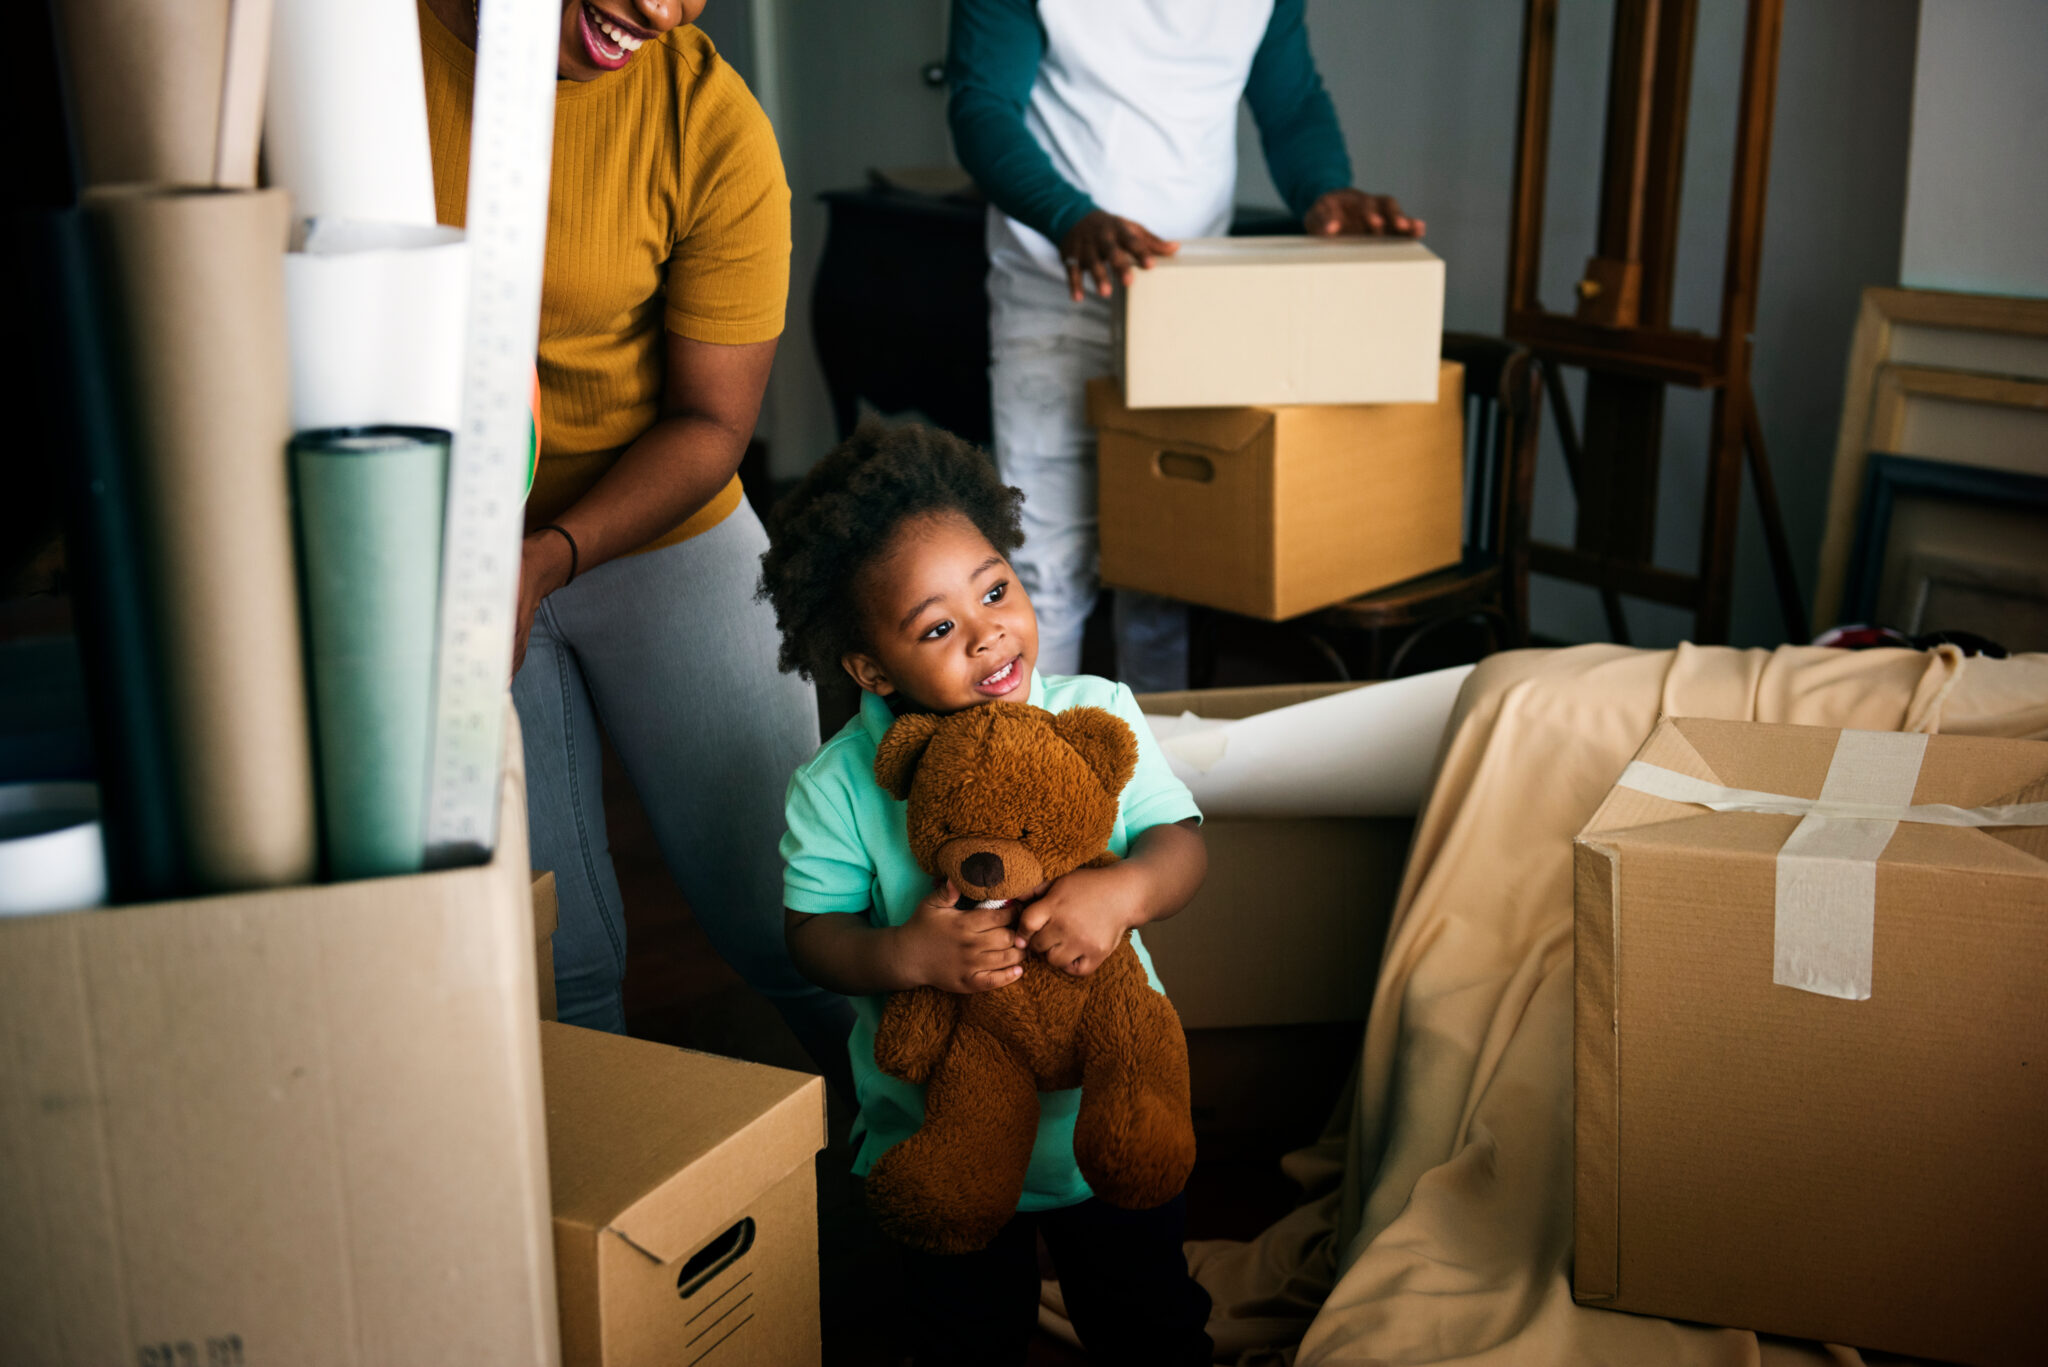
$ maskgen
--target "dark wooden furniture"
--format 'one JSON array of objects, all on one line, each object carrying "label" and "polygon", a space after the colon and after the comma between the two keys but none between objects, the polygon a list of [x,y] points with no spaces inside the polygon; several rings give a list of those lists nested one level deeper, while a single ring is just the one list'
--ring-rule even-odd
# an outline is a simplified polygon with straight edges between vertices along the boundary
[{"label": "dark wooden furniture", "polygon": [[[1804,641],[1807,629],[1750,384],[1752,341],[1783,0],[1748,0],[1719,332],[1713,336],[1671,326],[1682,171],[1698,0],[1616,0],[1596,252],[1579,282],[1576,314],[1551,313],[1537,300],[1558,0],[1527,0],[1505,334],[1537,352],[1579,506],[1574,545],[1533,544],[1531,569],[1599,586],[1614,639],[1629,639],[1618,597],[1623,592],[1694,610],[1698,641],[1724,642],[1728,632],[1741,479],[1745,454],[1755,483],[1787,639]],[[1652,554],[1665,387],[1671,383],[1713,391],[1711,433],[1698,572],[1678,573],[1654,565]],[[1583,430],[1575,430],[1558,367],[1581,366],[1588,372]]]},{"label": "dark wooden furniture", "polygon": [[[1464,365],[1465,376],[1466,494],[1465,552],[1460,564],[1344,602],[1300,620],[1343,677],[1351,677],[1343,642],[1363,632],[1368,644],[1364,677],[1397,677],[1414,648],[1436,630],[1454,622],[1483,622],[1493,650],[1526,645],[1528,629],[1529,522],[1542,394],[1538,370],[1529,351],[1503,339],[1473,334],[1446,333],[1441,355]],[[1382,662],[1384,641],[1397,636],[1399,641]]]},{"label": "dark wooden furniture", "polygon": [[[885,413],[918,412],[941,427],[985,447],[991,443],[985,204],[972,197],[916,193],[880,187],[829,191],[820,196],[828,211],[828,233],[811,294],[813,336],[841,438],[852,432],[862,400]],[[1300,222],[1275,210],[1238,210],[1232,235],[1277,235],[1300,232]]]}]

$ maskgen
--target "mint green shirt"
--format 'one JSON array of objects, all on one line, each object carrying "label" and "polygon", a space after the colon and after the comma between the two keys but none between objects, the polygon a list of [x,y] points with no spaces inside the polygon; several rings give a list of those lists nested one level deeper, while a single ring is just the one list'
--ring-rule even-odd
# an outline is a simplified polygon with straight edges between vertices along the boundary
[{"label": "mint green shirt", "polygon": [[[904,802],[892,798],[874,779],[873,764],[879,742],[895,718],[882,698],[867,694],[858,715],[794,773],[786,795],[787,831],[779,845],[785,868],[785,905],[801,913],[862,913],[876,927],[903,925],[932,886],[932,878],[918,867],[909,849]],[[1109,848],[1121,858],[1139,835],[1152,827],[1201,816],[1188,790],[1170,770],[1128,687],[1095,676],[1045,677],[1034,674],[1028,702],[1055,713],[1077,706],[1099,706],[1120,716],[1137,735],[1139,756],[1133,778],[1123,791]],[[852,998],[857,1018],[849,1045],[861,1112],[855,1126],[855,1172],[864,1176],[883,1151],[915,1132],[923,1122],[923,1088],[882,1073],[874,1060],[873,1043],[887,995]],[[1072,1139],[1080,1092],[1076,1090],[1040,1094],[1040,1121],[1019,1210],[1034,1211],[1078,1204],[1092,1195],[1073,1158]],[[1163,992],[1146,950],[1135,933],[1132,942],[1154,988]]]}]

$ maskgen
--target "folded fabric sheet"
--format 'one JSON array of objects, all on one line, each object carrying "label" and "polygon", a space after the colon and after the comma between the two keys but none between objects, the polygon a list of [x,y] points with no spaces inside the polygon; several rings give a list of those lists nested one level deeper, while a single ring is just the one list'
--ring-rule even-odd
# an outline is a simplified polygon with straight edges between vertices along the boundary
[{"label": "folded fabric sheet", "polygon": [[299,433],[292,444],[300,533],[324,852],[328,876],[340,880],[418,872],[422,865],[443,503],[449,444],[447,431],[386,427]]},{"label": "folded fabric sheet", "polygon": [[[1481,663],[1459,701],[1400,895],[1353,1086],[1319,1145],[1290,1156],[1283,1166],[1305,1186],[1307,1202],[1253,1241],[1190,1243],[1190,1268],[1213,1297],[1217,1361],[1246,1364],[1504,1367],[1590,1363],[1701,1367],[1846,1367],[1901,1359],[1581,1306],[1571,1300],[1572,1162],[1572,841],[1662,714],[1844,727],[2048,739],[2048,655],[1962,661],[1952,650],[1843,652],[1801,647],[1749,651],[1683,646],[1673,653],[1592,646],[1501,654]],[[1040,1318],[1070,1335],[1050,1285]]]},{"label": "folded fabric sheet", "polygon": [[265,165],[270,183],[291,192],[294,220],[325,218],[432,226],[436,219],[423,73],[415,0],[276,0],[271,30],[271,64],[264,122]]},{"label": "folded fabric sheet", "polygon": [[299,431],[373,425],[428,427],[451,431],[459,425],[470,253],[460,229],[322,219],[310,225],[302,250],[286,254],[285,275],[291,351],[293,428]]},{"label": "folded fabric sheet", "polygon": [[1235,720],[1205,719],[1192,713],[1147,719],[1177,776],[1187,784],[1204,814],[1217,817],[1412,816],[1422,809],[1445,726],[1471,665],[1380,683]]},{"label": "folded fabric sheet", "polygon": [[170,787],[183,861],[197,891],[219,891],[305,882],[314,874],[316,846],[310,742],[285,448],[290,432],[283,275],[288,202],[283,192],[119,187],[94,190],[84,200],[120,357],[116,403],[133,418],[129,470],[156,657],[150,683],[162,693],[172,772]]}]

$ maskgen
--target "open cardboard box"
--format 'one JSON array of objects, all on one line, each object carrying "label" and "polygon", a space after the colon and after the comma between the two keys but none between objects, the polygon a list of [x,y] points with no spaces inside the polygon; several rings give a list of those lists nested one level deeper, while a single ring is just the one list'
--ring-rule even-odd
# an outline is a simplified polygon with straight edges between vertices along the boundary
[{"label": "open cardboard box", "polygon": [[820,1362],[815,1156],[825,1142],[824,1084],[818,1077],[548,1022],[541,1027],[564,1361],[567,1367],[657,1367],[702,1362],[728,1367],[805,1367]]},{"label": "open cardboard box", "polygon": [[495,856],[482,867],[0,921],[0,1361],[9,1364],[294,1367],[551,1367],[558,1359],[523,776],[516,729],[509,739]]},{"label": "open cardboard box", "polygon": [[[1175,917],[1144,927],[1143,939],[1188,1034],[1195,1114],[1204,1135],[1314,1131],[1356,1053],[1360,1026],[1370,1010],[1379,964],[1413,829],[1412,819],[1343,817],[1245,818],[1205,818],[1209,875],[1193,902]],[[1360,685],[1326,684],[1193,690],[1139,695],[1145,713],[1236,719],[1314,699]]]}]

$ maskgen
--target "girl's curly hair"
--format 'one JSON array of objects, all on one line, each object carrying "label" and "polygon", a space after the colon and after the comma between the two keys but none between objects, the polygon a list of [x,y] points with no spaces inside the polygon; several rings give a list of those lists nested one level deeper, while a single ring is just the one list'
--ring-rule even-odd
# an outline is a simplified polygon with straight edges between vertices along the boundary
[{"label": "girl's curly hair", "polygon": [[918,424],[890,425],[869,417],[771,510],[758,596],[772,603],[782,638],[778,667],[810,679],[831,675],[844,655],[867,647],[855,594],[862,571],[883,552],[905,520],[950,510],[966,517],[1000,553],[1008,555],[1024,543],[1020,519],[1022,491],[1002,484],[988,456],[953,434]]}]

